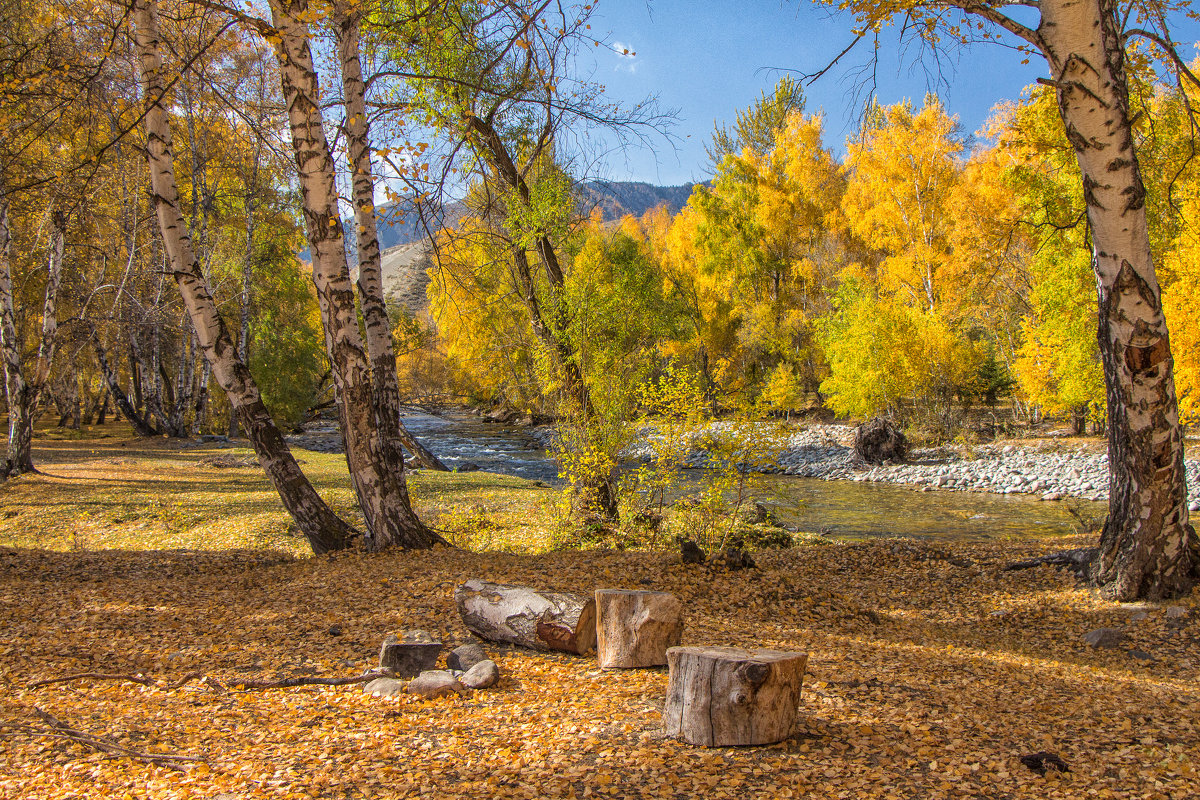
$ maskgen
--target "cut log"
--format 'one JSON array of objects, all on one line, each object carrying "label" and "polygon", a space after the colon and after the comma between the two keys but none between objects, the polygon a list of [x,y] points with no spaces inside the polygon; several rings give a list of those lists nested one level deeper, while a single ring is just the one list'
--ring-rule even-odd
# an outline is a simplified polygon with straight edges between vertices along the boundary
[{"label": "cut log", "polygon": [[600,667],[604,669],[653,667],[667,664],[667,649],[679,645],[683,628],[682,603],[675,595],[665,592],[613,589],[598,589],[595,593],[597,620],[597,653]]},{"label": "cut log", "polygon": [[711,747],[768,744],[780,741],[789,735],[796,716],[807,659],[807,653],[724,647],[673,647],[667,651],[669,674],[664,720],[666,734],[682,738],[686,743]]},{"label": "cut log", "polygon": [[461,616],[468,629],[485,640],[508,643],[541,650],[555,650],[584,655],[596,648],[595,602],[593,598],[564,593],[541,591],[532,588],[497,584],[473,578],[455,590],[455,601]]}]

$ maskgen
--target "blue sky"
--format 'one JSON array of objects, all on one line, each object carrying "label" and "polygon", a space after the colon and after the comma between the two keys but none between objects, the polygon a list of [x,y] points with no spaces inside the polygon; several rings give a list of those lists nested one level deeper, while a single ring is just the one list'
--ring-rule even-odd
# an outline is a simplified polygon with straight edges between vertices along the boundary
[{"label": "blue sky", "polygon": [[[671,185],[709,178],[704,145],[709,141],[715,122],[731,123],[737,110],[750,105],[762,91],[771,89],[786,68],[801,73],[817,72],[852,41],[850,17],[808,2],[782,3],[777,0],[598,0],[593,32],[608,33],[610,42],[635,54],[626,57],[609,50],[597,52],[594,79],[607,87],[607,96],[630,104],[655,93],[664,107],[678,110],[676,150],[660,138],[654,141],[654,149],[633,149],[606,155],[601,177]],[[877,73],[879,101],[888,105],[908,98],[919,104],[927,90],[934,89],[968,134],[979,130],[998,101],[1019,98],[1022,89],[1048,73],[1044,62],[1037,58],[1022,66],[1020,54],[995,44],[979,44],[949,56],[944,85],[929,78],[919,62],[901,52],[893,37],[881,48]],[[806,90],[808,112],[824,111],[827,144],[840,152],[845,139],[853,130],[856,112],[854,67],[865,62],[871,50],[865,41],[839,65]]]}]

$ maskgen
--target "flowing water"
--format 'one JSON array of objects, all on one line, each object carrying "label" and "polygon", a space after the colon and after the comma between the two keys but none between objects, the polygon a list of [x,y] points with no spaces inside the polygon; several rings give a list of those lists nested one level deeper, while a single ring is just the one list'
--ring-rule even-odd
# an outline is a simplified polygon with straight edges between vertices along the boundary
[{"label": "flowing water", "polygon": [[[851,538],[898,535],[924,538],[970,540],[1074,533],[1077,522],[1062,503],[1041,501],[1032,496],[946,491],[921,491],[920,487],[849,481],[831,481],[782,475],[751,475],[747,481],[747,502],[758,501],[769,507],[779,520],[804,531],[818,532],[838,538]],[[490,424],[468,414],[452,413],[439,417],[426,414],[406,414],[405,426],[452,469],[471,462],[485,470],[559,485],[557,466],[529,429]],[[683,477],[683,491],[693,491],[704,479],[705,470],[688,470]],[[1105,509],[1103,503],[1075,503],[1087,515],[1099,518]]]}]

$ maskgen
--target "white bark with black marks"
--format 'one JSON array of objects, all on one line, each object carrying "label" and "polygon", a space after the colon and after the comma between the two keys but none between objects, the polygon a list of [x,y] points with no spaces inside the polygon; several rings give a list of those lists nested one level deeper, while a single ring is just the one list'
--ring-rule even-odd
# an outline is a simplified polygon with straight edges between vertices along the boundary
[{"label": "white bark with black marks", "polygon": [[1099,296],[1099,347],[1104,367],[1108,399],[1109,510],[1093,575],[1103,594],[1113,600],[1160,599],[1189,592],[1198,577],[1200,542],[1189,522],[1185,483],[1183,435],[1179,421],[1170,343],[1150,246],[1143,185],[1133,139],[1119,7],[1115,0],[1045,0],[1038,32],[1056,86],[1061,117],[1081,171],[1094,251],[1093,262]]},{"label": "white bark with black marks", "polygon": [[172,273],[180,289],[200,345],[216,379],[238,413],[262,465],[296,523],[317,554],[352,546],[356,533],[327,506],[303,474],[266,409],[258,389],[246,365],[237,356],[236,349],[204,279],[189,240],[186,225],[180,209],[174,170],[170,123],[165,103],[156,7],[153,0],[133,0],[137,50],[145,92],[146,109],[147,153],[159,226]]},{"label": "white bark with black marks", "polygon": [[444,541],[417,518],[410,503],[402,460],[382,438],[376,419],[370,366],[359,328],[354,294],[349,275],[335,183],[335,165],[325,133],[318,76],[313,64],[307,19],[313,15],[307,0],[271,0],[272,20],[278,36],[274,39],[295,159],[299,177],[303,210],[312,258],[313,272],[333,376],[347,461],[355,491],[368,528],[368,548],[380,550],[390,547],[425,548]]}]

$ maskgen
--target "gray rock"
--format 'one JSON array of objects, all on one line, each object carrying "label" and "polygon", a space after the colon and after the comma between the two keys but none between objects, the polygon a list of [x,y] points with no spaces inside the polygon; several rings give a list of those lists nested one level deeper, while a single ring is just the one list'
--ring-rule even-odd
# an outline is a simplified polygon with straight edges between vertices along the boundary
[{"label": "gray rock", "polygon": [[375,696],[388,697],[397,695],[404,691],[405,685],[404,681],[398,680],[388,677],[379,677],[365,684],[363,689],[365,693]]},{"label": "gray rock", "polygon": [[460,680],[462,684],[471,689],[484,689],[495,685],[500,680],[500,673],[497,664],[488,658],[475,664],[463,674]]},{"label": "gray rock", "polygon": [[1179,606],[1171,606],[1166,609],[1165,614],[1166,618],[1171,619],[1181,619],[1187,617],[1189,613],[1185,607]]},{"label": "gray rock", "polygon": [[464,694],[467,689],[447,670],[425,670],[419,676],[409,682],[405,687],[406,692],[430,699],[457,694]]},{"label": "gray rock", "polygon": [[1124,633],[1117,629],[1113,628],[1100,628],[1084,634],[1083,639],[1086,644],[1093,648],[1114,648],[1120,646],[1125,637]]},{"label": "gray rock", "polygon": [[399,677],[413,677],[435,665],[443,644],[424,631],[413,630],[404,632],[400,637],[393,635],[387,636],[381,648],[379,662],[381,667],[391,670],[393,674]]},{"label": "gray rock", "polygon": [[1137,649],[1132,649],[1128,651],[1130,656],[1136,659],[1144,661],[1150,661],[1155,659],[1150,653]]},{"label": "gray rock", "polygon": [[450,670],[467,671],[480,662],[487,660],[488,656],[483,647],[477,643],[467,643],[456,648],[447,656],[446,663]]},{"label": "gray rock", "polygon": [[1144,621],[1150,618],[1150,614],[1145,611],[1139,611],[1130,616],[1130,622],[1135,623],[1139,623]]}]

